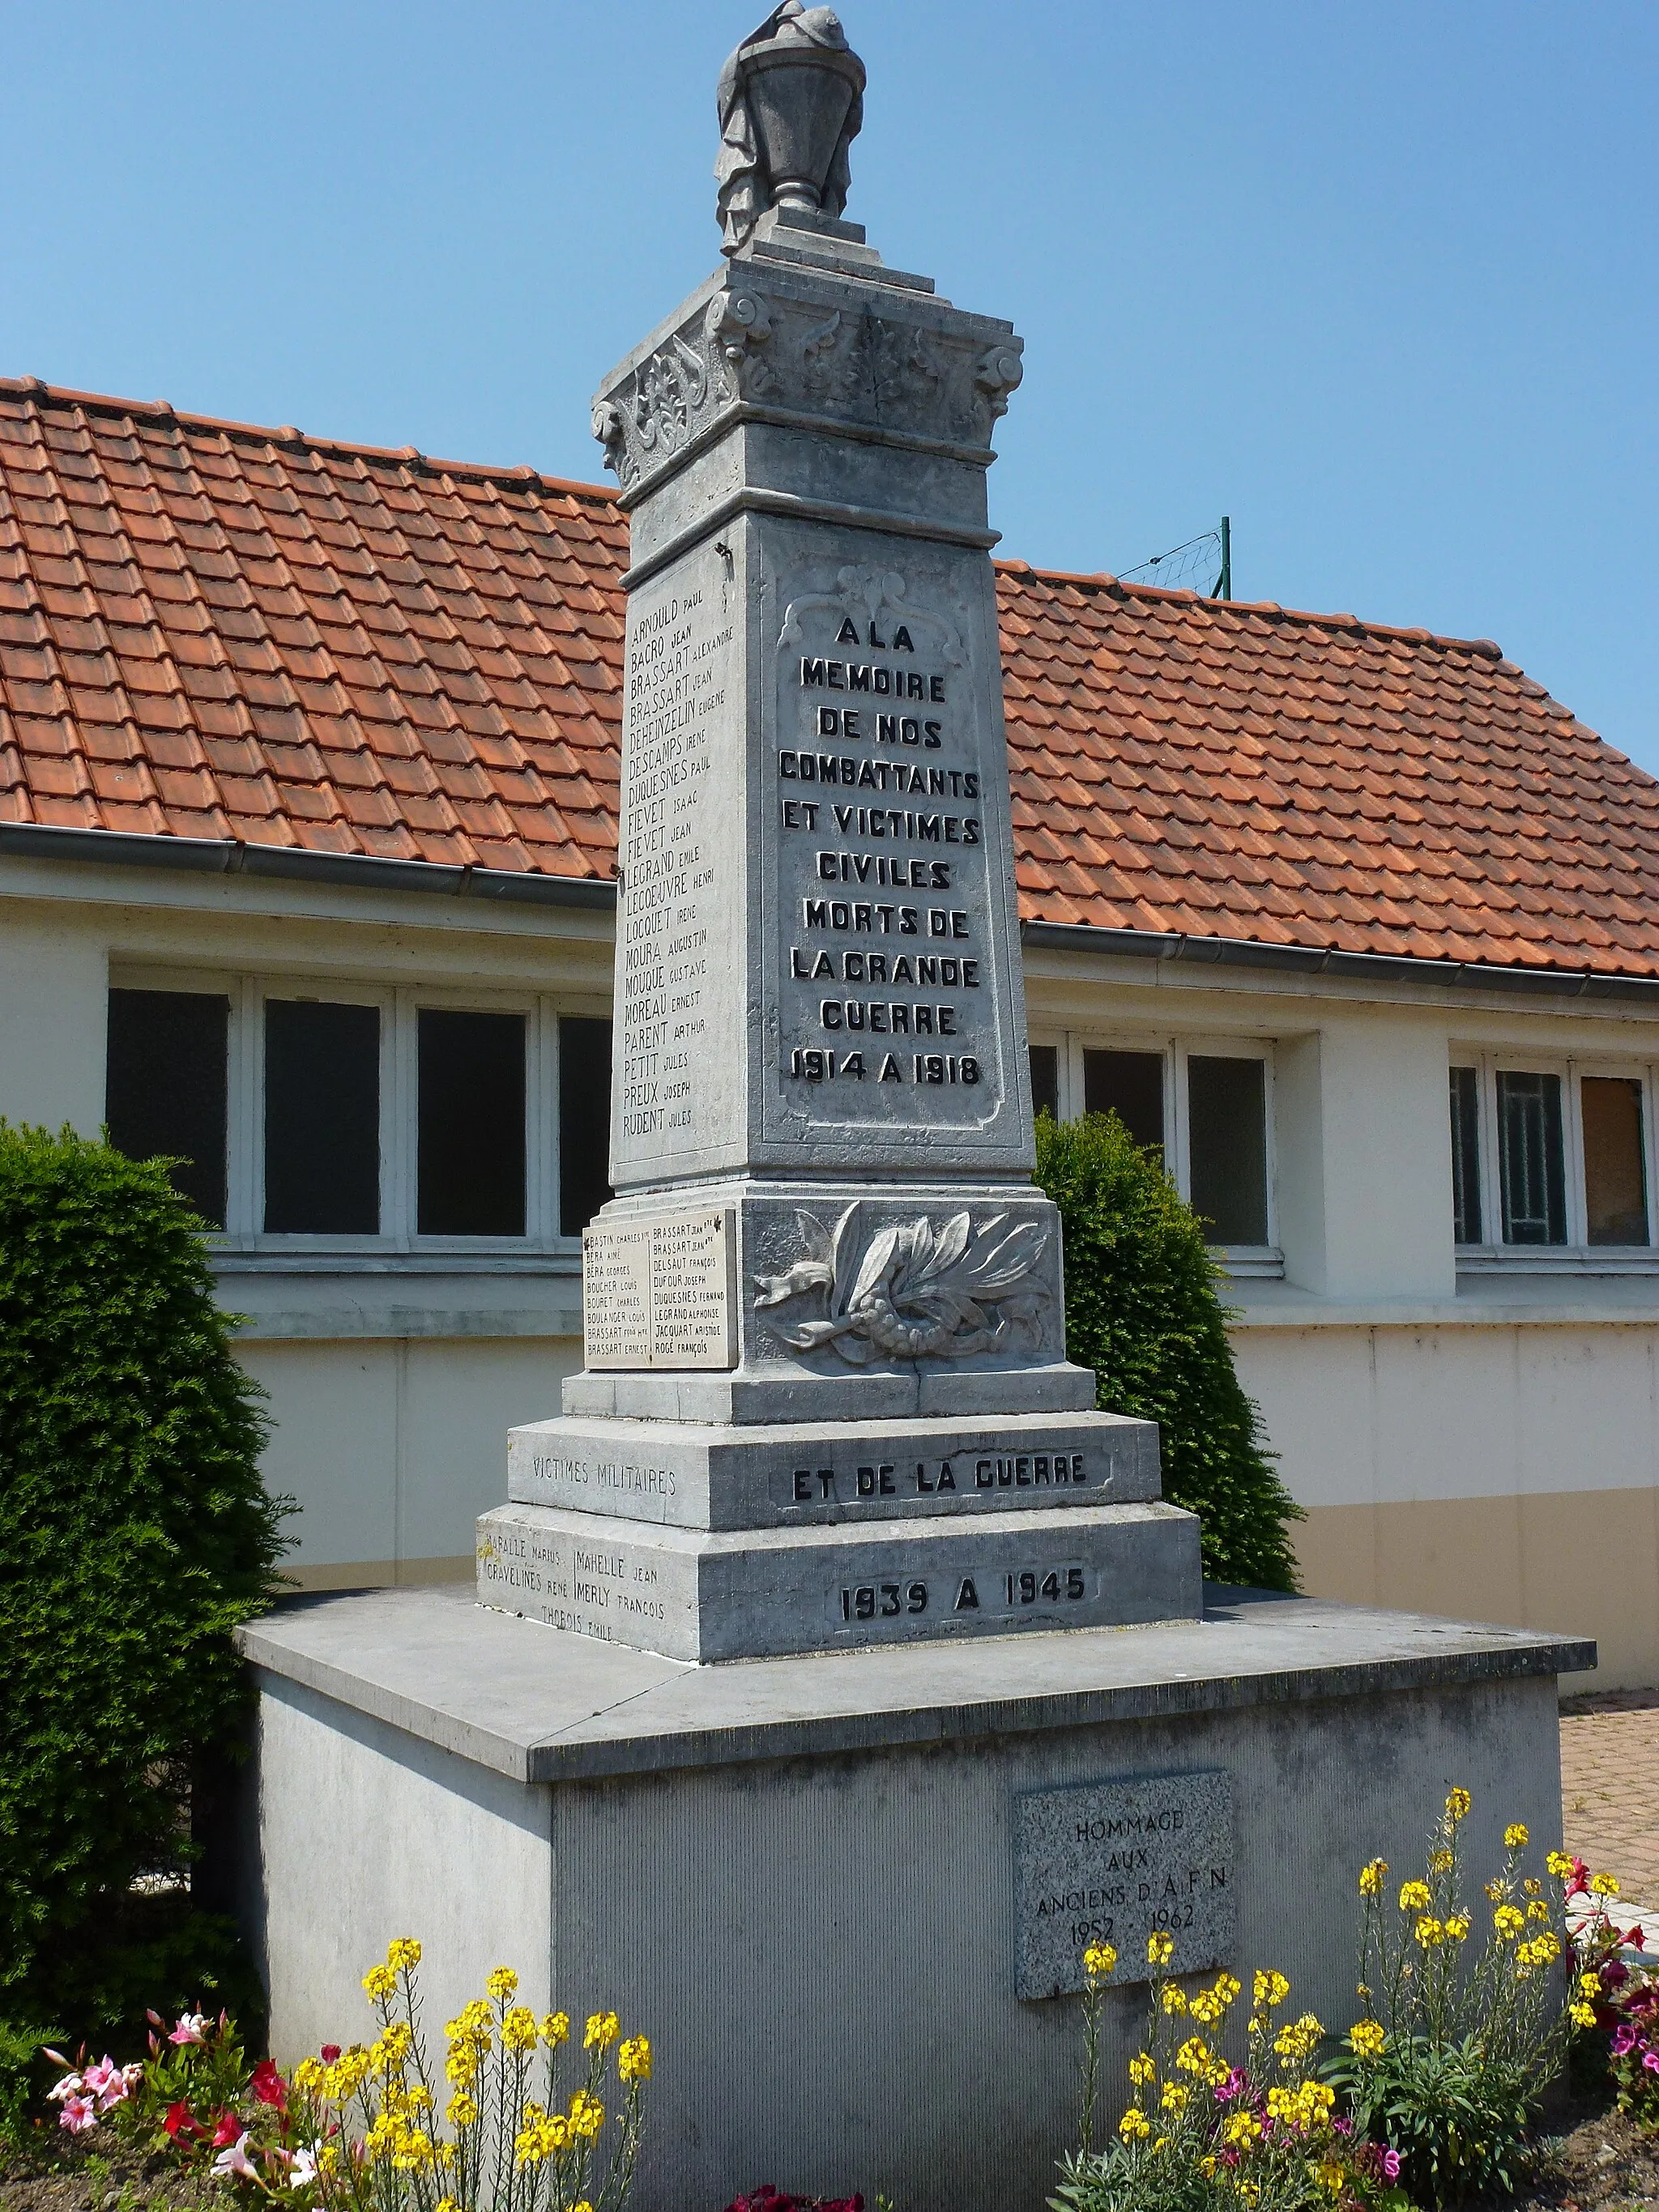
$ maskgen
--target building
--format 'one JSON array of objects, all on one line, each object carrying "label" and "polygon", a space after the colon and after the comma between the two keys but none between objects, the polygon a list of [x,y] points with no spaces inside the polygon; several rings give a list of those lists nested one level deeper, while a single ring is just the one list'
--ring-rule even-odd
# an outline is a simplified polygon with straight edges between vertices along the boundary
[{"label": "building", "polygon": [[[267,1472],[303,1505],[295,1572],[313,1589],[467,1574],[472,1515],[502,1494],[502,1429],[548,1412],[580,1357],[580,1229],[604,1192],[625,523],[608,492],[9,381],[0,390],[0,1112],[189,1156],[180,1180],[222,1233],[215,1267],[276,1420]],[[1006,565],[999,581],[1034,1079],[1060,1113],[1115,1105],[1218,1228],[1242,1370],[1308,1518],[1297,1538],[1314,1592],[1595,1635],[1608,1681],[1659,1680],[1659,1267],[1654,1083],[1659,1066],[1659,789],[1489,645]]]}]

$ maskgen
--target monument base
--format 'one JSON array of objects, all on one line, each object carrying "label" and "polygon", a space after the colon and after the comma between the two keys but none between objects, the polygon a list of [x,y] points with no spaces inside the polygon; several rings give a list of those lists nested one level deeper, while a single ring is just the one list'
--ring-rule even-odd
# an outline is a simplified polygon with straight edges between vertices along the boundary
[{"label": "monument base", "polygon": [[[1497,1864],[1505,1821],[1526,1821],[1538,1856],[1560,1837],[1557,1674],[1595,1665],[1592,1644],[1542,1634],[1212,1590],[1201,1620],[691,1668],[478,1608],[465,1589],[302,1601],[240,1633],[261,1691],[248,1828],[246,1925],[266,1973],[277,2061],[368,2032],[359,1976],[397,1934],[422,1938],[428,2021],[450,2017],[499,1962],[516,1965],[533,2007],[612,2008],[653,2039],[656,2064],[634,2212],[713,2212],[763,2180],[806,2193],[885,2192],[908,2212],[1039,2212],[1077,2126],[1078,2006],[1053,1990],[1085,1940],[1117,1942],[1124,1984],[1144,1970],[1146,1927],[1171,1927],[1177,1965],[1274,1966],[1291,1978],[1293,2004],[1340,2028],[1352,2018],[1357,1867],[1376,1853],[1409,1867],[1453,1784],[1470,1789],[1469,1865]],[[1104,2015],[1104,2096],[1115,2101],[1144,2026],[1145,1986],[1114,1992]],[[1105,1871],[1115,1821],[1150,1863],[1126,1883]]]}]

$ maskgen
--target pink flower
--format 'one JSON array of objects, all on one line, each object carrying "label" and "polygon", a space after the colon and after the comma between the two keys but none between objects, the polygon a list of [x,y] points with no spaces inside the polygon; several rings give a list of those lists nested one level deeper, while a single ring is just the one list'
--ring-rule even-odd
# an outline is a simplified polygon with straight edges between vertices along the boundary
[{"label": "pink flower", "polygon": [[1246,2086],[1246,2076],[1243,2069],[1234,2067],[1222,2082],[1215,2087],[1214,2096],[1218,2102],[1228,2102],[1235,2100],[1243,2094]]},{"label": "pink flower", "polygon": [[[61,2101],[68,2098],[78,2095],[83,2088],[83,2078],[79,2073],[70,2072],[64,2075],[47,2094],[50,2100]],[[58,2057],[58,2063],[64,2063]],[[58,2054],[47,2054],[56,2057]]]},{"label": "pink flower", "polygon": [[1628,2023],[1623,2023],[1615,2031],[1610,2042],[1610,2053],[1614,2058],[1626,2056],[1636,2045],[1638,2039],[1637,2030]]},{"label": "pink flower", "polygon": [[1642,2064],[1644,2069],[1659,2074],[1659,2051],[1650,2049],[1644,2051]]},{"label": "pink flower", "polygon": [[314,2145],[310,2148],[302,2148],[293,2154],[289,2164],[289,2187],[296,2190],[313,2185],[318,2179],[317,2150],[320,2147]]},{"label": "pink flower", "polygon": [[87,2069],[83,2079],[84,2091],[97,2097],[100,2114],[106,2114],[125,2100],[128,2094],[129,2084],[125,2072],[117,2067],[106,2053],[100,2062]]},{"label": "pink flower", "polygon": [[175,2027],[167,2039],[170,2044],[181,2047],[204,2045],[206,2039],[204,2032],[208,2025],[205,2015],[185,2014],[181,2015]]},{"label": "pink flower", "polygon": [[180,2100],[169,2106],[163,2120],[163,2126],[166,2131],[175,2142],[183,2137],[185,2141],[205,2131],[191,2113],[187,2104]]},{"label": "pink flower", "polygon": [[247,2134],[244,2131],[235,2141],[222,2149],[213,2163],[211,2172],[215,2178],[226,2179],[238,2177],[258,2179],[257,2170],[246,2154]]},{"label": "pink flower", "polygon": [[221,2112],[212,2138],[214,2147],[222,2148],[234,2143],[240,2136],[246,2136],[241,2122],[236,2114],[228,2109]]},{"label": "pink flower", "polygon": [[319,2056],[322,2062],[325,2064],[332,2064],[337,2061],[341,2055],[341,2046],[330,2044],[321,2046]]},{"label": "pink flower", "polygon": [[96,2125],[96,2112],[92,2100],[72,2094],[64,2100],[60,2118],[60,2125],[73,2135],[92,2130]]},{"label": "pink flower", "polygon": [[1383,2177],[1391,2183],[1397,2180],[1400,2173],[1401,2162],[1399,2153],[1392,2148],[1384,2148],[1380,2154],[1380,2164]]}]

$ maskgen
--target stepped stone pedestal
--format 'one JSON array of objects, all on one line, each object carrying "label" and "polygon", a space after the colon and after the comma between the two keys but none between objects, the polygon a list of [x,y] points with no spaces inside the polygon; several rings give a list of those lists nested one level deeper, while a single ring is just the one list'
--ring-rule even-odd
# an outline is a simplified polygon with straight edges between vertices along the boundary
[{"label": "stepped stone pedestal", "polygon": [[1032,1138],[985,487],[991,430],[1021,376],[1018,340],[884,265],[842,213],[864,76],[829,10],[785,0],[720,79],[722,268],[604,382],[593,417],[631,517],[612,1150],[614,1189],[585,1243],[586,1363],[556,1416],[512,1432],[507,1503],[479,1521],[477,1587],[304,1602],[242,1632],[261,1690],[244,1920],[265,1965],[277,2059],[365,2032],[358,1976],[396,1934],[423,1938],[428,2018],[443,2021],[507,1959],[534,2009],[616,2008],[657,2050],[635,2212],[711,2212],[766,2180],[808,2196],[884,2191],[908,2212],[1038,2212],[1074,2134],[1082,1949],[1110,1941],[1123,1962],[1103,2019],[1107,2096],[1141,2038],[1147,1936],[1170,1933],[1178,1971],[1273,1965],[1334,2025],[1351,2018],[1356,1868],[1376,1853],[1409,1863],[1452,1784],[1471,1789],[1475,1864],[1522,1819],[1541,1850],[1560,1836],[1555,1674],[1595,1664],[1593,1648],[1563,1638],[1200,1589],[1197,1522],[1161,1499],[1155,1430],[1094,1411],[1095,1378],[1066,1360],[1061,1242],[1054,1208],[1031,1185]]}]

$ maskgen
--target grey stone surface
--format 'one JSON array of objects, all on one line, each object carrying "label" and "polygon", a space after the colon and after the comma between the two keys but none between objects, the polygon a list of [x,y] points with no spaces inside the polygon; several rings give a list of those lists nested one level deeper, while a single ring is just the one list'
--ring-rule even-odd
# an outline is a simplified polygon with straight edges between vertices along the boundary
[{"label": "grey stone surface", "polygon": [[[1474,1793],[1465,1837],[1477,1876],[1500,1856],[1504,1821],[1525,1820],[1539,1855],[1560,1835],[1555,1668],[1589,1663],[1589,1650],[1569,1640],[1293,1601],[1216,1601],[1204,1621],[692,1668],[479,1611],[457,1593],[412,1592],[333,1600],[282,1613],[241,1632],[261,1679],[255,1815],[263,1861],[248,1917],[270,1975],[272,2047],[278,2060],[370,2032],[358,1978],[394,1934],[425,1936],[434,2019],[502,1957],[576,2016],[605,2004],[653,2038],[656,2063],[635,2212],[722,2205],[763,2178],[816,2194],[881,2189],[909,2212],[1039,2212],[1075,2127],[1079,2027],[1075,2002],[1015,1996],[1015,1809],[1026,1792],[1113,1788],[1146,1776],[1226,1771],[1240,1844],[1234,1972],[1272,1965],[1291,1978],[1291,2006],[1345,2025],[1352,1996],[1356,1868],[1375,1853],[1410,1864],[1452,1784]],[[1102,2020],[1103,2079],[1115,2089],[1145,2032],[1144,1990],[1108,1995]]]},{"label": "grey stone surface", "polygon": [[482,1516],[477,1525],[478,1601],[564,1631],[701,1662],[888,1644],[987,1637],[1194,1616],[1200,1602],[1198,1525],[1194,1516],[1158,1502],[1036,1508],[1024,1514],[896,1519],[855,1530],[823,1523],[712,1533],[512,1504]]},{"label": "grey stone surface", "polygon": [[1083,1957],[1090,1946],[1109,1945],[1118,1955],[1112,1982],[1121,1988],[1149,1979],[1148,1941],[1156,1932],[1168,1935],[1183,1973],[1230,1965],[1236,1952],[1238,1866],[1231,1774],[1224,1769],[1152,1776],[1022,1793],[1013,1808],[1016,1994],[1028,2001],[1079,1991],[1087,1984]]},{"label": "grey stone surface", "polygon": [[1139,1502],[1159,1496],[1158,1436],[1153,1424],[1092,1412],[1063,1416],[1009,1416],[994,1421],[929,1420],[716,1425],[664,1420],[556,1419],[514,1429],[508,1435],[508,1501],[689,1528],[730,1529],[821,1522],[848,1524],[919,1515],[1003,1513],[1042,1505]]},{"label": "grey stone surface", "polygon": [[759,1661],[706,1670],[616,1644],[560,1635],[476,1605],[470,1587],[452,1587],[299,1601],[238,1632],[238,1647],[259,1670],[321,1691],[337,1702],[518,1780],[548,1781],[663,1771],[681,1766],[804,1757],[1294,1703],[1543,1679],[1595,1667],[1593,1642],[1513,1628],[1207,1589],[1203,1618],[1127,1630],[1078,1630],[946,1646],[924,1644]]},{"label": "grey stone surface", "polygon": [[745,1364],[728,1374],[587,1373],[567,1378],[562,1385],[562,1403],[571,1416],[613,1415],[636,1419],[746,1424],[816,1423],[886,1418],[899,1421],[979,1413],[995,1418],[1029,1413],[1073,1413],[1094,1406],[1093,1375],[1068,1363],[989,1368],[906,1364],[857,1374],[813,1374],[801,1363],[772,1360]]}]

